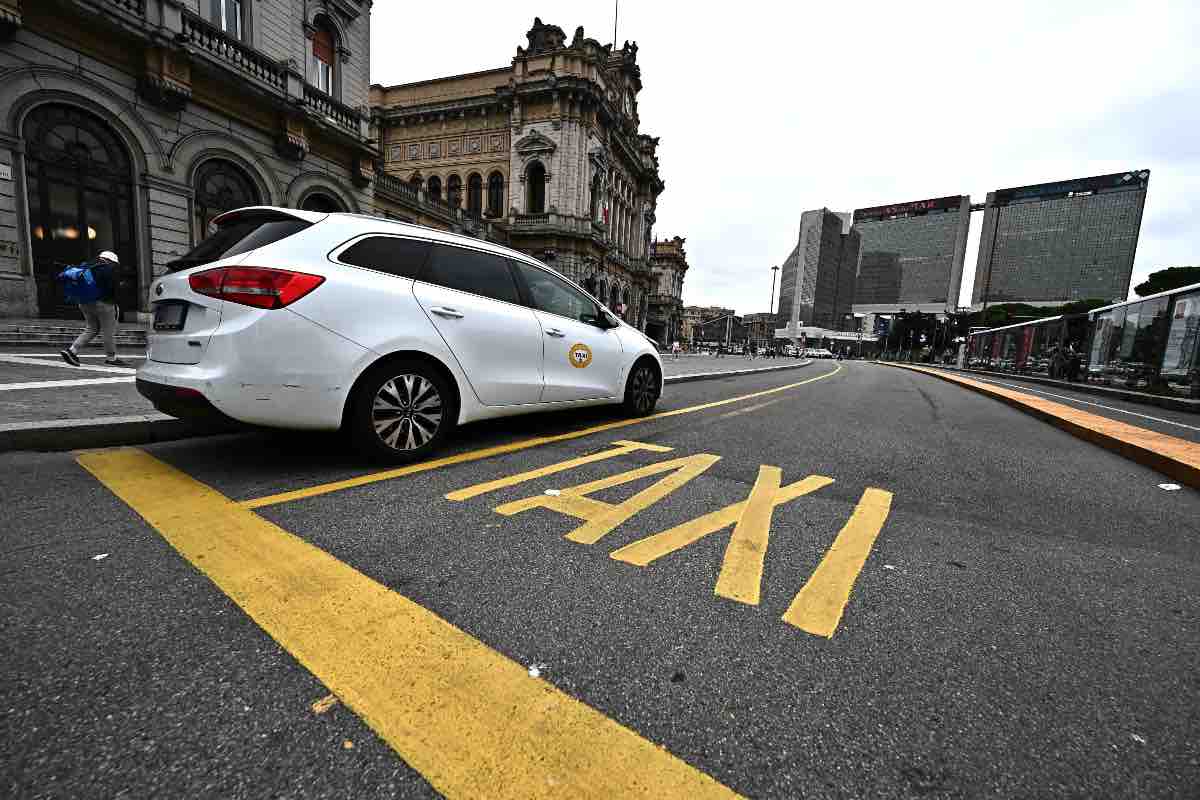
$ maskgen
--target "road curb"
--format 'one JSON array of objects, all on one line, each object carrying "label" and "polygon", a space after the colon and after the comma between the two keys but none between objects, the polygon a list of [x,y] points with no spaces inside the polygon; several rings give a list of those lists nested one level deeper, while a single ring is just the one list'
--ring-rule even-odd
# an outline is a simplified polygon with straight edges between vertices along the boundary
[{"label": "road curb", "polygon": [[730,377],[735,377],[759,374],[806,367],[813,363],[811,359],[791,364],[731,371],[696,373],[664,377],[664,384],[668,385]]},{"label": "road curb", "polygon": [[233,432],[241,429],[233,424],[191,422],[156,413],[141,415],[61,420],[0,425],[0,452],[17,451],[36,451],[47,452],[106,447],[138,445]]},{"label": "road curb", "polygon": [[[0,453],[12,451],[36,451],[47,452],[120,446],[131,446],[228,433],[252,429],[231,423],[185,421],[154,412],[140,415],[5,424],[0,426]],[[724,372],[698,373],[667,377],[663,380],[666,385],[774,372],[805,367],[811,364],[810,360],[791,364]]]},{"label": "road curb", "polygon": [[1200,445],[1181,439],[1079,410],[1028,394],[987,384],[934,369],[877,361],[882,365],[929,375],[990,397],[1051,424],[1069,433],[1157,471],[1185,485],[1200,490]]},{"label": "road curb", "polygon": [[1193,413],[1200,413],[1200,401],[1172,396],[1158,395],[1112,387],[1098,386],[1085,383],[1074,383],[1028,375],[1022,375],[964,368],[946,365],[930,365],[932,369],[945,370],[966,376],[975,375],[988,378],[1022,381],[1069,391],[1074,391],[1108,399]]}]

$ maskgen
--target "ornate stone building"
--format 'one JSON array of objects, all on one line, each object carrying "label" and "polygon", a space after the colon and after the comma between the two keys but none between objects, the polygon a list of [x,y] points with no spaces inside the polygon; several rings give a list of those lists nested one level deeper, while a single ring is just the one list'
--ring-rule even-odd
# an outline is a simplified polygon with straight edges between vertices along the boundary
[{"label": "ornate stone building", "polygon": [[682,310],[682,323],[681,330],[683,341],[691,343],[698,340],[698,326],[707,321],[736,313],[733,309],[715,306],[704,307],[698,306],[685,306]]},{"label": "ornate stone building", "polygon": [[688,266],[684,248],[685,238],[677,236],[670,240],[654,241],[651,246],[651,267],[653,280],[649,302],[649,310],[646,333],[661,345],[668,346],[673,342],[682,340],[683,317],[682,286]]},{"label": "ornate stone building", "polygon": [[371,86],[372,115],[382,147],[386,177],[468,219],[492,223],[485,235],[542,259],[590,290],[615,311],[624,305],[626,319],[644,329],[654,280],[650,268],[650,243],[657,198],[665,186],[658,174],[657,139],[639,132],[637,97],[642,87],[636,44],[625,43],[619,50],[586,37],[581,26],[569,42],[562,28],[536,20],[509,66],[390,87]]},{"label": "ornate stone building", "polygon": [[122,258],[117,297],[126,320],[147,309],[147,289],[154,276],[209,233],[211,220],[225,209],[258,204],[385,214],[441,228],[489,236],[491,227],[434,202],[374,170],[379,155],[370,131],[368,68],[371,0],[0,0],[0,316],[78,317],[77,310],[63,306],[54,275],[64,267],[112,249]]}]

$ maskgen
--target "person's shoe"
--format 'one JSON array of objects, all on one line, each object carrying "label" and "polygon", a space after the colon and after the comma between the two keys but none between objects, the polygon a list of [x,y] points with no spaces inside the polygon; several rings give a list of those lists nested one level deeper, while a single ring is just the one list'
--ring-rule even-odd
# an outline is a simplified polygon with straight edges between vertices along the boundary
[{"label": "person's shoe", "polygon": [[80,366],[81,362],[75,353],[69,349],[60,350],[60,355],[63,360],[70,365],[75,366]]},{"label": "person's shoe", "polygon": [[132,367],[131,364],[119,358],[115,358],[111,359],[106,359],[105,364],[109,366],[120,367]]}]

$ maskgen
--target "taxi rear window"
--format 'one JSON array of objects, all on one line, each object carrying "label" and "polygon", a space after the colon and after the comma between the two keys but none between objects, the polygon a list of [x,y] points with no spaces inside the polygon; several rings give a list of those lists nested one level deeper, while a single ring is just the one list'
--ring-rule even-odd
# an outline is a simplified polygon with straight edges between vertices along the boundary
[{"label": "taxi rear window", "polygon": [[284,214],[267,212],[255,214],[245,214],[232,217],[185,255],[166,264],[167,272],[174,272],[213,262],[277,242],[309,227],[312,223]]}]

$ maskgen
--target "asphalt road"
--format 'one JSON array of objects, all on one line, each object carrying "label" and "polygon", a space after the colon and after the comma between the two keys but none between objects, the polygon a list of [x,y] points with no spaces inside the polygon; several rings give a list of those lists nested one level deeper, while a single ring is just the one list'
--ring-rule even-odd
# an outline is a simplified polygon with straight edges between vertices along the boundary
[{"label": "asphalt road", "polygon": [[[614,422],[606,412],[549,415],[470,426],[446,450],[462,461],[380,481],[333,437],[284,433],[229,436],[149,446],[146,453],[237,502],[308,489],[306,497],[258,506],[254,513],[294,534],[539,676],[557,695],[592,708],[739,794],[756,797],[1196,797],[1200,789],[1200,492],[1160,490],[1165,477],[998,403],[932,377],[861,362],[817,363],[800,371],[672,386],[660,410],[695,410],[471,461],[479,449]],[[331,692],[304,666],[353,659],[353,653],[304,651],[262,615],[252,619],[224,591],[219,567],[195,566],[68,454],[0,456],[0,490],[4,503],[0,672],[3,752],[0,794],[7,797],[436,797],[429,781],[342,702],[318,714],[311,706]],[[620,548],[751,496],[762,465],[780,467],[783,485],[821,474],[834,482],[773,509],[757,605],[714,594],[724,575],[730,531],[716,532],[642,567],[611,557]],[[582,521],[546,507],[504,515],[497,507],[594,481],[658,462],[701,454],[721,458],[590,545],[565,539]],[[829,637],[786,620],[801,587],[812,584],[869,488],[891,493],[891,505]],[[635,450],[458,501],[447,493],[610,449],[618,439],[671,448],[670,453]],[[666,473],[595,491],[592,499],[619,505]],[[328,483],[357,478],[361,484],[329,492]],[[328,636],[375,636],[366,628]],[[407,731],[413,742],[438,731]],[[412,677],[393,675],[398,692]]]}]

